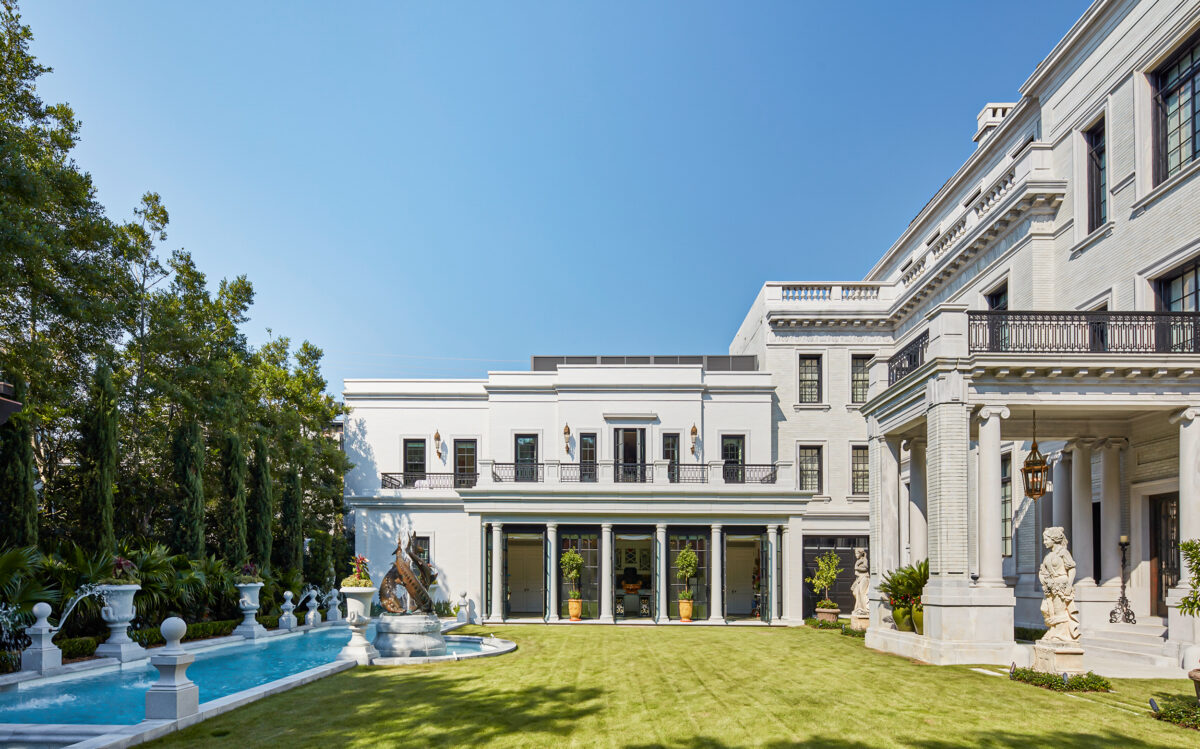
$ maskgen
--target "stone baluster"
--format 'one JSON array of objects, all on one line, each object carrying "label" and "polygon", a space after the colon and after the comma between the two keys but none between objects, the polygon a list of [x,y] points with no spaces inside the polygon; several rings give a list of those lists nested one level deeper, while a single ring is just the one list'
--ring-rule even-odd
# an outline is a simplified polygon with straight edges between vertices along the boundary
[{"label": "stone baluster", "polygon": [[169,617],[161,623],[160,631],[167,645],[150,657],[151,664],[159,671],[159,680],[148,689],[146,696],[146,720],[176,720],[198,713],[199,701],[199,687],[187,678],[186,671],[196,658],[181,647],[181,640],[187,629],[186,623],[178,617]]},{"label": "stone baluster", "polygon": [[25,634],[30,637],[31,643],[21,654],[21,670],[43,672],[61,667],[62,663],[62,652],[52,641],[53,635],[58,631],[48,623],[48,618],[52,611],[51,607],[45,602],[39,602],[34,605],[32,610],[36,619],[35,623],[25,629]]}]

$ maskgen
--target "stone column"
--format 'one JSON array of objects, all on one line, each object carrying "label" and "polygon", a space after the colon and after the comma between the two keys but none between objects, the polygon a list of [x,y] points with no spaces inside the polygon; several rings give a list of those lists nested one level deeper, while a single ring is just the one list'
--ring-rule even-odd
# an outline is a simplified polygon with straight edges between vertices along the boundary
[{"label": "stone column", "polygon": [[789,589],[794,579],[802,578],[803,574],[793,575],[791,567],[791,561],[793,557],[791,548],[792,542],[792,535],[789,522],[782,525],[781,531],[782,563],[784,574],[782,593],[783,617],[790,622],[801,621],[802,617],[798,602],[800,598]]},{"label": "stone column", "polygon": [[[1179,538],[1183,540],[1200,538],[1200,508],[1196,497],[1200,497],[1200,407],[1190,407],[1171,415],[1170,422],[1179,426]],[[1195,618],[1181,615],[1179,609],[1180,600],[1189,592],[1185,581],[1188,568],[1181,558],[1178,563],[1181,574],[1179,584],[1167,592],[1166,602],[1168,609],[1168,643],[1177,647],[1182,665],[1186,668],[1193,668],[1200,657],[1200,625]]]},{"label": "stone column", "polygon": [[601,527],[600,582],[600,611],[599,622],[614,623],[613,606],[613,566],[612,562],[613,546],[613,528],[611,523],[604,523]]},{"label": "stone column", "polygon": [[[1050,526],[1064,527],[1069,535],[1072,529],[1072,509],[1071,496],[1072,474],[1072,453],[1064,448],[1052,457],[1052,471],[1053,491],[1051,499],[1052,504]],[[1040,536],[1037,542],[1041,543]]]},{"label": "stone column", "polygon": [[909,544],[911,561],[914,563],[928,558],[926,502],[926,443],[922,440],[912,440],[909,445],[910,457],[908,523],[909,521]]},{"label": "stone column", "polygon": [[556,622],[560,620],[559,588],[559,571],[557,563],[558,541],[558,523],[547,523],[547,540],[550,550],[548,563],[550,567],[549,574],[549,611],[547,617],[547,622]]},{"label": "stone column", "polygon": [[499,623],[504,621],[504,603],[503,546],[503,523],[491,523],[492,541],[492,611],[488,618],[489,622]]},{"label": "stone column", "polygon": [[768,545],[768,570],[764,572],[763,579],[769,581],[767,589],[768,594],[765,601],[760,601],[760,605],[768,605],[770,614],[769,619],[773,624],[781,618],[780,593],[781,586],[777,576],[777,571],[779,567],[777,559],[778,549],[778,535],[779,527],[775,525],[767,525]]},{"label": "stone column", "polygon": [[1121,533],[1121,450],[1127,446],[1127,440],[1120,438],[1106,440],[1102,453],[1101,498],[1101,569],[1095,571],[1097,583],[1116,586],[1120,585],[1120,551],[1119,544]]},{"label": "stone column", "polygon": [[722,526],[714,523],[711,527],[710,568],[710,587],[711,593],[709,601],[710,609],[709,621],[724,622],[723,605],[723,579],[724,565],[722,550]]},{"label": "stone column", "polygon": [[669,621],[669,555],[667,531],[667,525],[659,522],[656,526],[655,541],[658,555],[657,560],[655,587],[658,600],[658,605],[656,613],[656,623],[665,623]]},{"label": "stone column", "polygon": [[979,578],[976,584],[982,587],[1006,587],[1003,575],[1001,480],[1001,420],[1009,417],[1010,413],[1007,407],[984,406],[979,413],[978,445],[979,449],[978,480],[978,532]]},{"label": "stone column", "polygon": [[898,567],[900,562],[899,533],[899,473],[900,453],[898,441],[879,436],[875,441],[878,458],[879,488],[880,501],[879,506],[879,564],[878,568],[880,575]]},{"label": "stone column", "polygon": [[1077,440],[1069,445],[1072,452],[1072,489],[1071,493],[1072,507],[1072,521],[1069,542],[1069,547],[1077,566],[1076,573],[1076,585],[1094,585],[1093,550],[1091,440]]}]

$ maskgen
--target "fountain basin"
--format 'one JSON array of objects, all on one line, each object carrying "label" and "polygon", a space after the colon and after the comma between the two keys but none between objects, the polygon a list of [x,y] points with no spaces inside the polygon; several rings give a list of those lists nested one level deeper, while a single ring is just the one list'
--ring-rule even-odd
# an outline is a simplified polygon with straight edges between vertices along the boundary
[{"label": "fountain basin", "polygon": [[382,657],[372,659],[372,665],[383,666],[393,666],[414,665],[450,661],[457,661],[471,658],[488,657],[505,654],[517,649],[516,643],[508,640],[489,637],[444,635],[446,653],[432,656]]},{"label": "fountain basin", "polygon": [[446,654],[446,642],[441,631],[441,624],[438,618],[431,614],[403,614],[385,613],[376,620],[376,635],[373,643],[381,658],[402,658],[440,656]]}]

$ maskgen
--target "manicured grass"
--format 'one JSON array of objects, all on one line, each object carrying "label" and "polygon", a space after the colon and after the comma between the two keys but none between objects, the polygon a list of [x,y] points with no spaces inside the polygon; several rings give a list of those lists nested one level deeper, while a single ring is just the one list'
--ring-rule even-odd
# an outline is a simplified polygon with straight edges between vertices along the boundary
[{"label": "manicured grass", "polygon": [[389,668],[358,668],[261,701],[170,736],[158,743],[167,746],[216,746],[230,741],[245,747],[328,746],[666,747],[815,746],[855,749],[914,746],[937,749],[952,747],[1197,747],[1198,734],[1150,719],[1146,699],[1151,696],[1194,694],[1190,681],[1114,681],[1115,694],[1066,695],[957,667],[929,667],[865,649],[862,640],[808,628],[545,626],[528,625],[462,629],[463,634],[491,634],[518,642],[518,651],[504,656],[435,665]]}]

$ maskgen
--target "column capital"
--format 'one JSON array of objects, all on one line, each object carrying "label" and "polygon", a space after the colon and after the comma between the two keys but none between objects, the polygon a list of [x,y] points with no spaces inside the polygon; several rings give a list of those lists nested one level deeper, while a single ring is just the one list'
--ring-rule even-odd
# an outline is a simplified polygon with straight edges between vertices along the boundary
[{"label": "column capital", "polygon": [[978,416],[981,421],[986,421],[994,417],[1001,419],[1008,419],[1011,414],[1010,409],[1006,406],[1001,406],[985,405],[978,411]]},{"label": "column capital", "polygon": [[547,522],[546,527],[548,531],[557,531],[558,527],[558,522]]},{"label": "column capital", "polygon": [[779,530],[779,524],[768,524],[767,529],[769,533],[777,533]]},{"label": "column capital", "polygon": [[1118,450],[1128,448],[1129,444],[1129,439],[1122,437],[1112,437],[1099,440],[1096,446],[1099,449],[1114,449]]},{"label": "column capital", "polygon": [[789,534],[790,529],[790,525],[788,524],[782,524],[781,529],[782,534],[786,535]]},{"label": "column capital", "polygon": [[1191,406],[1173,413],[1169,418],[1170,424],[1176,424],[1182,422],[1189,422],[1182,425],[1186,427],[1200,416],[1200,406]]},{"label": "column capital", "polygon": [[494,521],[490,523],[492,527],[493,531],[499,531],[503,529],[503,522],[494,522]]},{"label": "column capital", "polygon": [[603,532],[611,532],[613,528],[613,523],[602,523],[601,528]]},{"label": "column capital", "polygon": [[1084,450],[1092,450],[1096,445],[1099,440],[1089,437],[1082,437],[1069,441],[1063,448],[1063,452],[1072,453]]},{"label": "column capital", "polygon": [[1053,467],[1055,465],[1059,463],[1069,462],[1071,459],[1071,452],[1065,448],[1047,454],[1046,457],[1047,463]]},{"label": "column capital", "polygon": [[901,446],[902,448],[911,452],[917,451],[926,446],[928,440],[924,437],[920,437],[916,438],[911,438],[902,441]]},{"label": "column capital", "polygon": [[668,528],[668,524],[664,523],[656,523],[656,532],[666,532]]},{"label": "column capital", "polygon": [[715,532],[720,532],[723,528],[722,523],[711,523],[711,530]]}]

